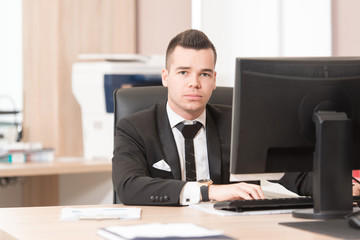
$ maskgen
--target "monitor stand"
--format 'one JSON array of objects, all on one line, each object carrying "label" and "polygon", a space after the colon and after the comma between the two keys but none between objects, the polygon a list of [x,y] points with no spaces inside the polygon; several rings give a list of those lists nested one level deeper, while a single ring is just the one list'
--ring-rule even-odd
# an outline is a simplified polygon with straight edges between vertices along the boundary
[{"label": "monitor stand", "polygon": [[295,210],[292,215],[297,218],[318,219],[331,219],[342,218],[353,212],[352,181],[352,149],[353,145],[352,130],[352,120],[347,118],[346,114],[341,112],[320,111],[315,113],[313,117],[316,129],[316,143],[314,155],[313,168],[313,195],[314,209]]}]

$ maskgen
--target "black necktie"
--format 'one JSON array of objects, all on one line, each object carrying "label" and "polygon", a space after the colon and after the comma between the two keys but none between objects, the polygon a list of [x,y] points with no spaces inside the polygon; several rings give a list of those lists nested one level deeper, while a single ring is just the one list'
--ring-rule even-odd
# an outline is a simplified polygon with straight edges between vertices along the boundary
[{"label": "black necktie", "polygon": [[186,181],[196,181],[196,170],[195,161],[194,148],[193,139],[203,125],[199,122],[194,123],[196,124],[190,125],[186,125],[182,123],[180,123],[175,127],[183,134],[185,141],[185,161],[186,177]]}]

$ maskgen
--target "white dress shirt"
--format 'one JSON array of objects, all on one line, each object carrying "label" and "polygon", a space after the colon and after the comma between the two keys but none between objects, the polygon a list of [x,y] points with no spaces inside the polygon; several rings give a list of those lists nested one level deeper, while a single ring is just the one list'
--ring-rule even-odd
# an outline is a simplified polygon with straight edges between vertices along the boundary
[{"label": "white dress shirt", "polygon": [[[200,122],[203,126],[194,138],[194,150],[195,156],[196,174],[197,180],[202,179],[210,179],[209,169],[207,148],[206,135],[206,109],[197,119],[191,120],[186,120],[174,112],[167,102],[167,112],[171,128],[174,136],[178,151],[179,155],[181,172],[182,179],[184,182],[186,178],[185,161],[185,153],[184,138],[182,134],[176,127],[178,123],[182,122],[185,124],[192,124],[196,121]],[[180,204],[185,205],[194,204],[200,202],[200,188],[196,182],[187,182],[184,186],[181,192],[180,197]]]}]

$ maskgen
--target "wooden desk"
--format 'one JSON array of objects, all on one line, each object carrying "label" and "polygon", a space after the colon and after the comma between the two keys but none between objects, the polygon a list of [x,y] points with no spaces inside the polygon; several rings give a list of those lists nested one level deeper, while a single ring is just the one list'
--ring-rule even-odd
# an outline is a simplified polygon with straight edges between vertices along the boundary
[{"label": "wooden desk", "polygon": [[[60,221],[60,214],[62,207],[41,207],[19,208],[6,208],[0,209],[0,240],[15,239],[24,239],[33,240],[50,239],[54,240],[59,239],[85,239],[89,240],[94,239],[103,239],[97,236],[97,228],[118,225],[140,224],[157,222],[161,223],[172,222],[189,222],[213,229],[222,230],[224,233],[237,239],[265,239],[269,240],[288,239],[294,240],[301,239],[334,239],[334,238],[280,225],[279,222],[291,222],[300,220],[294,218],[289,214],[265,215],[241,216],[217,216],[187,207],[162,207],[140,206],[142,210],[142,216],[140,220],[92,220]],[[109,205],[104,207],[125,207],[121,205]],[[83,207],[100,207],[98,206],[80,206]]]},{"label": "wooden desk", "polygon": [[0,177],[24,177],[23,196],[23,206],[51,206],[58,205],[59,201],[59,190],[58,183],[59,185],[58,175],[65,174],[72,174],[106,172],[111,172],[111,161],[103,159],[91,160],[85,160],[81,158],[57,158],[54,162],[42,163],[18,163],[16,164],[0,163]]}]

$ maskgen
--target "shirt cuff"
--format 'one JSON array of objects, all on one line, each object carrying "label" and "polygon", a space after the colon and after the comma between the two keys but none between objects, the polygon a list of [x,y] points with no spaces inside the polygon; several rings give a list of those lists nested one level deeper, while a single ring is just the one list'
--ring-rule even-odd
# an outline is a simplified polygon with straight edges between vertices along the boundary
[{"label": "shirt cuff", "polygon": [[187,205],[196,204],[200,202],[200,188],[197,182],[187,182],[182,189],[180,195],[179,199],[180,201],[180,205]]}]

